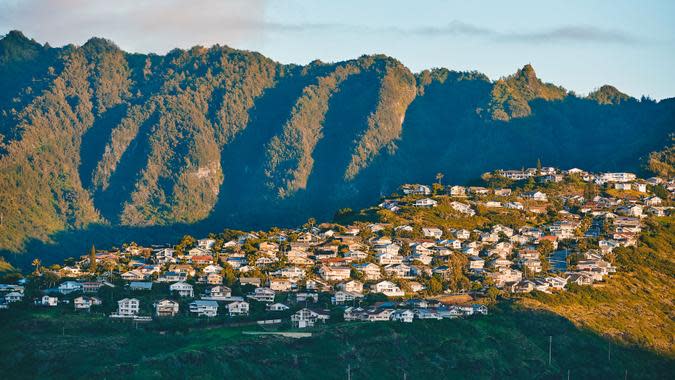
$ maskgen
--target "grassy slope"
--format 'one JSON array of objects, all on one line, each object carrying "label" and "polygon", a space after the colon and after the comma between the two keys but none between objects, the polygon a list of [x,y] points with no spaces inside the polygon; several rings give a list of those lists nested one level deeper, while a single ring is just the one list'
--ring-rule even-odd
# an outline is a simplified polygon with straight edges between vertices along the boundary
[{"label": "grassy slope", "polygon": [[[611,362],[607,359],[608,341],[586,330],[579,330],[566,320],[550,313],[530,311],[505,305],[488,316],[464,320],[418,321],[411,325],[396,323],[338,323],[319,329],[315,337],[297,340],[275,337],[246,337],[236,328],[203,329],[177,334],[162,335],[151,331],[136,330],[129,324],[110,322],[100,318],[74,315],[69,310],[64,316],[60,310],[28,311],[0,315],[3,327],[0,331],[0,370],[9,378],[154,378],[166,377],[203,379],[220,378],[344,378],[347,362],[351,365],[353,378],[401,378],[404,370],[410,378],[559,378],[570,370],[573,378],[619,378],[628,370],[629,378],[664,378],[675,369],[674,360],[636,348],[612,345]],[[553,336],[553,361],[551,367],[547,365],[549,336]]]},{"label": "grassy slope", "polygon": [[530,299],[524,299],[523,303],[529,307],[549,310],[570,320],[579,326],[588,328],[600,334],[605,334],[623,342],[636,343],[675,357],[674,340],[675,323],[673,319],[673,302],[675,295],[673,280],[675,273],[675,264],[672,256],[675,245],[675,217],[659,218],[648,224],[637,248],[622,249],[616,250],[616,261],[621,271],[609,279],[606,284],[590,288],[577,288],[560,295],[547,295],[539,294]]}]

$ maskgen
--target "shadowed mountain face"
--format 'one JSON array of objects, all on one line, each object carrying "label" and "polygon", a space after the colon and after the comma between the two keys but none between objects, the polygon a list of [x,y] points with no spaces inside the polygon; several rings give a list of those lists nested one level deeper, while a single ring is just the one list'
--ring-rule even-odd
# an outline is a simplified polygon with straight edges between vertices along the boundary
[{"label": "shadowed mountain face", "polygon": [[638,101],[607,85],[585,99],[539,80],[529,64],[513,75],[493,82],[480,73],[437,69],[414,74],[393,58],[367,55],[354,60],[328,64],[315,61],[307,66],[283,65],[258,54],[221,47],[174,50],[164,56],[125,53],[109,41],[94,38],[81,47],[48,48],[13,31],[0,40],[0,179],[0,249],[14,252],[36,247],[35,242],[101,240],[114,244],[126,238],[166,241],[183,232],[204,233],[225,228],[261,228],[273,225],[294,226],[310,217],[329,218],[339,207],[362,207],[406,181],[431,181],[437,172],[443,172],[447,182],[465,182],[495,168],[531,166],[540,158],[545,165],[603,170],[637,170],[639,158],[664,146],[675,125],[675,102]]}]

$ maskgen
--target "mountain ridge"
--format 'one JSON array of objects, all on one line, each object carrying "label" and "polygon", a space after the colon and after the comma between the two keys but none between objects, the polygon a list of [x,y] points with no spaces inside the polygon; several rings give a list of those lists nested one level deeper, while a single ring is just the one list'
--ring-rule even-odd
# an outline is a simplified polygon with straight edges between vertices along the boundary
[{"label": "mountain ridge", "polygon": [[300,222],[310,216],[325,217],[343,206],[358,207],[403,182],[429,178],[441,170],[453,181],[466,181],[496,167],[530,165],[539,158],[559,166],[583,166],[592,169],[636,169],[637,159],[662,148],[675,120],[675,106],[667,101],[638,100],[607,88],[593,97],[581,98],[560,87],[541,81],[529,63],[515,74],[493,82],[482,73],[432,69],[415,74],[395,59],[378,54],[335,63],[313,62],[305,66],[280,64],[258,53],[221,46],[175,49],[164,55],[126,53],[109,40],[94,37],[81,46],[69,45],[56,49],[12,31],[0,41],[0,77],[7,86],[0,99],[0,186],[2,222],[0,249],[21,252],[30,238],[48,242],[58,231],[83,229],[99,224],[114,226],[168,226],[184,223],[228,226]]}]

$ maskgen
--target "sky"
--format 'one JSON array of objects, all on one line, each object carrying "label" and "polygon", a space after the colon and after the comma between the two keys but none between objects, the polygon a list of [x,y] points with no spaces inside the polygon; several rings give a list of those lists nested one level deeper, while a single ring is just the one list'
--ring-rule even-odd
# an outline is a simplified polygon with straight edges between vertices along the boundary
[{"label": "sky", "polygon": [[318,0],[0,0],[0,34],[17,29],[39,42],[59,46],[71,43],[81,45],[93,36],[109,38],[126,51],[163,54],[175,47],[207,46],[218,44],[259,52],[279,62],[305,64],[316,59],[328,62],[350,59],[365,54],[382,53],[396,58],[415,72],[434,67],[444,67],[455,70],[477,70],[495,79],[511,74],[527,63],[532,64],[540,78],[584,95],[604,84],[610,84],[635,97],[645,95],[657,100],[675,96],[675,1],[665,0],[526,1]]}]

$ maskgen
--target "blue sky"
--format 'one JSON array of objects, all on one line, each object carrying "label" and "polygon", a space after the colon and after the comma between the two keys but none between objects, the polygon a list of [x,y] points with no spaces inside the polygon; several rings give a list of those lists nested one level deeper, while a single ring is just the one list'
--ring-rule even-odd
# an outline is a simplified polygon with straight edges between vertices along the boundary
[{"label": "blue sky", "polygon": [[657,99],[675,96],[675,1],[438,1],[389,1],[319,0],[308,1],[236,0],[124,0],[108,1],[86,0],[0,0],[0,34],[15,28],[39,41],[58,46],[71,42],[82,45],[91,35],[110,38],[127,51],[164,53],[171,48],[219,43],[238,48],[258,51],[280,62],[304,64],[312,60],[335,61],[357,57],[363,54],[382,53],[395,57],[416,72],[430,67],[445,67],[457,70],[478,70],[495,79],[513,72],[527,63],[532,63],[540,78],[584,94],[603,84],[611,84],[633,96],[647,95]]}]

